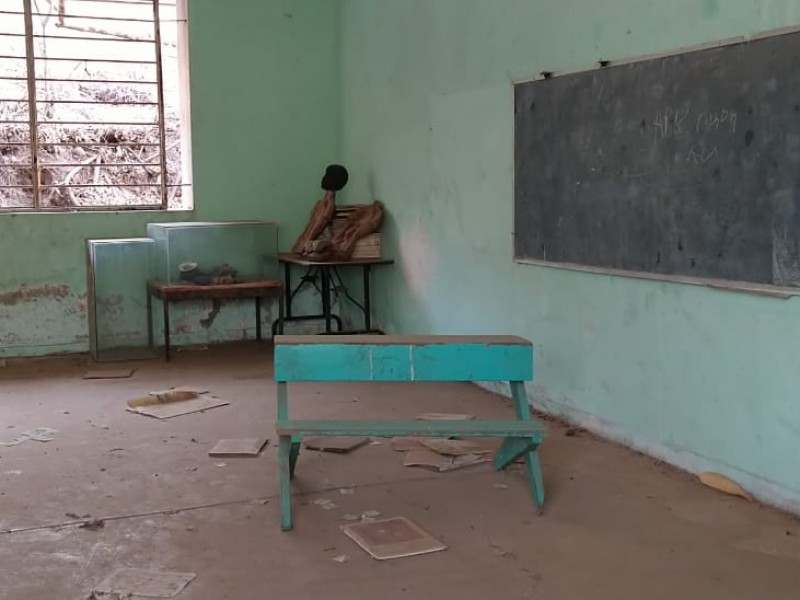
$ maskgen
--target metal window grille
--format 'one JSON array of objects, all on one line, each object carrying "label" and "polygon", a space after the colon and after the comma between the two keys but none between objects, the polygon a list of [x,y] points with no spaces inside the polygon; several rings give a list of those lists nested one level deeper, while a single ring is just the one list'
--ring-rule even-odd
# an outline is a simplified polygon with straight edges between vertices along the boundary
[{"label": "metal window grille", "polygon": [[188,144],[185,136],[181,79],[186,71],[180,63],[179,25],[185,21],[180,0],[4,0],[0,6],[0,210],[97,210],[190,208],[185,171]]}]

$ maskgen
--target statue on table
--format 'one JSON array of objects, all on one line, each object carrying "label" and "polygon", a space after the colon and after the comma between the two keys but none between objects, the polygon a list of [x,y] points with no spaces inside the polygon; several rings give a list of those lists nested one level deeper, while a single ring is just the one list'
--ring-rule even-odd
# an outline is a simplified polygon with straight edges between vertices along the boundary
[{"label": "statue on table", "polygon": [[318,201],[312,210],[308,224],[292,248],[293,253],[302,255],[306,253],[308,244],[317,240],[334,218],[336,193],[345,187],[349,178],[346,168],[340,165],[334,164],[328,166],[321,182],[321,186],[325,193],[322,199]]},{"label": "statue on table", "polygon": [[321,239],[320,237],[332,222],[334,217],[336,192],[344,188],[348,180],[348,171],[342,165],[329,165],[322,180],[322,187],[325,191],[324,197],[317,203],[312,211],[310,219],[304,231],[292,248],[292,252],[310,260],[322,261],[339,260],[347,260],[351,257],[357,241],[376,231],[382,225],[384,214],[384,205],[378,201],[360,207],[349,215],[342,229],[334,235],[332,239]]}]

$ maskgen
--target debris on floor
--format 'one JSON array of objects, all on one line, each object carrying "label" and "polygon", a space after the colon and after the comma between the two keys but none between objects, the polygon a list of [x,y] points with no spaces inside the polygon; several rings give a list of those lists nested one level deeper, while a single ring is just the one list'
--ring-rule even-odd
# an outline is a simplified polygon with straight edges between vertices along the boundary
[{"label": "debris on floor", "polygon": [[54,440],[53,434],[57,433],[57,430],[47,427],[40,427],[23,432],[13,438],[6,440],[0,440],[0,446],[10,447],[19,445],[30,440],[42,442],[50,442]]},{"label": "debris on floor", "polygon": [[344,437],[330,436],[328,437],[310,437],[305,439],[304,444],[306,449],[325,452],[340,453],[347,453],[356,449],[368,443],[370,438],[362,437]]},{"label": "debris on floor", "polygon": [[371,519],[373,520],[382,515],[381,514],[380,512],[376,510],[369,510],[362,513],[361,518],[362,520],[366,520]]},{"label": "debris on floor", "polygon": [[356,489],[352,488],[342,488],[338,490],[341,495],[354,495]]},{"label": "debris on floor", "polygon": [[404,466],[409,467],[418,467],[430,469],[441,472],[445,472],[487,462],[490,460],[486,454],[476,454],[472,453],[455,456],[451,455],[443,455],[426,448],[408,451],[405,456]]},{"label": "debris on floor", "polygon": [[90,519],[82,523],[78,528],[85,529],[92,531],[96,531],[103,528],[105,525],[105,521],[102,519],[96,518],[94,519]]},{"label": "debris on floor", "polygon": [[87,371],[83,377],[83,379],[126,379],[132,377],[135,369],[127,369],[123,368],[121,369],[100,369]]},{"label": "debris on floor", "polygon": [[227,463],[221,462],[216,462],[218,463],[214,463],[214,467],[215,466],[219,468],[222,468],[228,465],[225,464]]},{"label": "debris on floor", "polygon": [[705,485],[712,488],[727,494],[737,496],[751,501],[750,495],[735,481],[721,474],[712,472],[706,472],[699,475],[700,481]]},{"label": "debris on floor", "polygon": [[127,403],[129,411],[161,419],[166,419],[204,411],[226,405],[230,403],[209,394],[208,392],[189,388],[174,388],[168,390],[151,392],[147,395],[131,399]]},{"label": "debris on floor", "polygon": [[123,568],[118,570],[94,588],[91,597],[100,600],[105,597],[114,598],[140,597],[155,598],[175,598],[197,575],[193,573],[165,572],[153,570],[130,568]]},{"label": "debris on floor", "polygon": [[342,526],[343,532],[352,540],[375,559],[384,560],[413,556],[434,552],[446,550],[447,546],[434,538],[428,533],[405,517],[387,519]]},{"label": "debris on floor", "polygon": [[412,437],[396,437],[392,439],[392,449],[399,452],[406,452],[412,450],[424,448],[422,441],[426,438]]},{"label": "debris on floor", "polygon": [[221,439],[209,452],[210,456],[249,457],[258,456],[261,451],[267,444],[269,440],[265,438],[242,438],[238,439]]},{"label": "debris on floor", "polygon": [[314,504],[326,510],[332,510],[337,508],[337,506],[334,502],[329,499],[322,498],[324,499],[319,499],[314,501]]},{"label": "debris on floor", "polygon": [[80,515],[76,513],[70,512],[66,512],[65,516],[72,519],[82,520],[80,519],[87,519],[91,517],[91,515],[87,513],[87,514]]},{"label": "debris on floor", "polygon": [[346,554],[342,554],[334,557],[331,559],[335,562],[342,564],[350,560],[350,557]]},{"label": "debris on floor", "polygon": [[417,416],[415,420],[440,421],[448,421],[471,420],[475,419],[475,415],[469,414],[445,413],[425,413]]},{"label": "debris on floor", "polygon": [[346,514],[342,516],[342,520],[347,521],[357,521],[361,519],[358,515],[350,514]]},{"label": "debris on floor", "polygon": [[430,439],[422,439],[420,442],[423,446],[440,454],[448,456],[460,456],[472,454],[489,454],[492,450],[481,447],[472,441],[465,440],[432,438]]}]

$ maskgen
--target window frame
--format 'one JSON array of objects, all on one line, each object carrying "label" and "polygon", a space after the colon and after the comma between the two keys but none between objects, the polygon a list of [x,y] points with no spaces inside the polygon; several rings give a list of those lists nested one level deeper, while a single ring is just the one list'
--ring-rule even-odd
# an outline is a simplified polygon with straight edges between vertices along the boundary
[{"label": "window frame", "polygon": [[[36,61],[44,59],[36,53],[36,39],[58,38],[58,36],[36,34],[34,18],[42,15],[34,5],[34,0],[21,0],[25,34],[16,34],[17,38],[24,35],[26,98],[12,101],[26,104],[28,113],[29,143],[30,158],[28,164],[33,175],[30,186],[13,186],[31,190],[31,206],[0,206],[0,215],[18,213],[29,214],[66,212],[71,213],[104,212],[161,211],[185,212],[194,210],[192,177],[190,100],[189,95],[188,0],[80,0],[87,3],[151,5],[153,12],[153,30],[154,62],[136,61],[143,65],[152,64],[155,70],[155,93],[156,120],[151,126],[157,128],[158,142],[150,146],[158,149],[158,164],[160,182],[152,184],[69,184],[57,185],[65,189],[108,187],[112,188],[139,187],[146,186],[159,188],[160,203],[76,205],[63,206],[42,204],[42,191],[49,187],[42,184],[42,169],[53,164],[63,167],[72,165],[65,163],[46,163],[41,160],[42,146],[57,144],[42,144],[38,131],[42,124],[69,124],[63,121],[46,121],[40,117],[37,84],[48,79],[37,74]],[[179,170],[180,182],[175,184],[169,182],[166,106],[164,89],[162,24],[169,21],[161,18],[161,5],[169,1],[175,8],[178,112],[180,156]],[[70,40],[95,40],[122,41],[123,34],[98,31],[87,31],[94,37],[68,36]],[[83,15],[64,14],[64,1],[60,0],[56,15],[61,26],[76,29],[65,25],[65,17],[93,19]],[[123,125],[115,122],[90,120],[80,123],[88,128]],[[170,206],[170,189],[180,187],[183,201],[178,206]],[[122,162],[109,165],[115,167],[144,166],[136,163]],[[107,20],[122,22],[151,22],[134,19],[111,19]],[[91,79],[63,79],[62,82],[96,81]],[[100,141],[94,144],[87,142],[86,146],[104,146]],[[85,102],[85,104],[100,105],[104,103]],[[105,40],[98,35],[108,35],[109,39]],[[76,63],[84,59],[75,58]]]}]

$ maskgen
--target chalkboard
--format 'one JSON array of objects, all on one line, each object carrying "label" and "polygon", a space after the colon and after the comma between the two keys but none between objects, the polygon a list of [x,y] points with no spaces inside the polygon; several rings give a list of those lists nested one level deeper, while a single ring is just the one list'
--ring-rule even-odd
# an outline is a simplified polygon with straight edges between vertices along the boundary
[{"label": "chalkboard", "polygon": [[676,276],[688,276],[800,287],[800,33],[784,33],[751,41],[515,84],[515,163],[514,252],[517,259],[568,264]]}]

